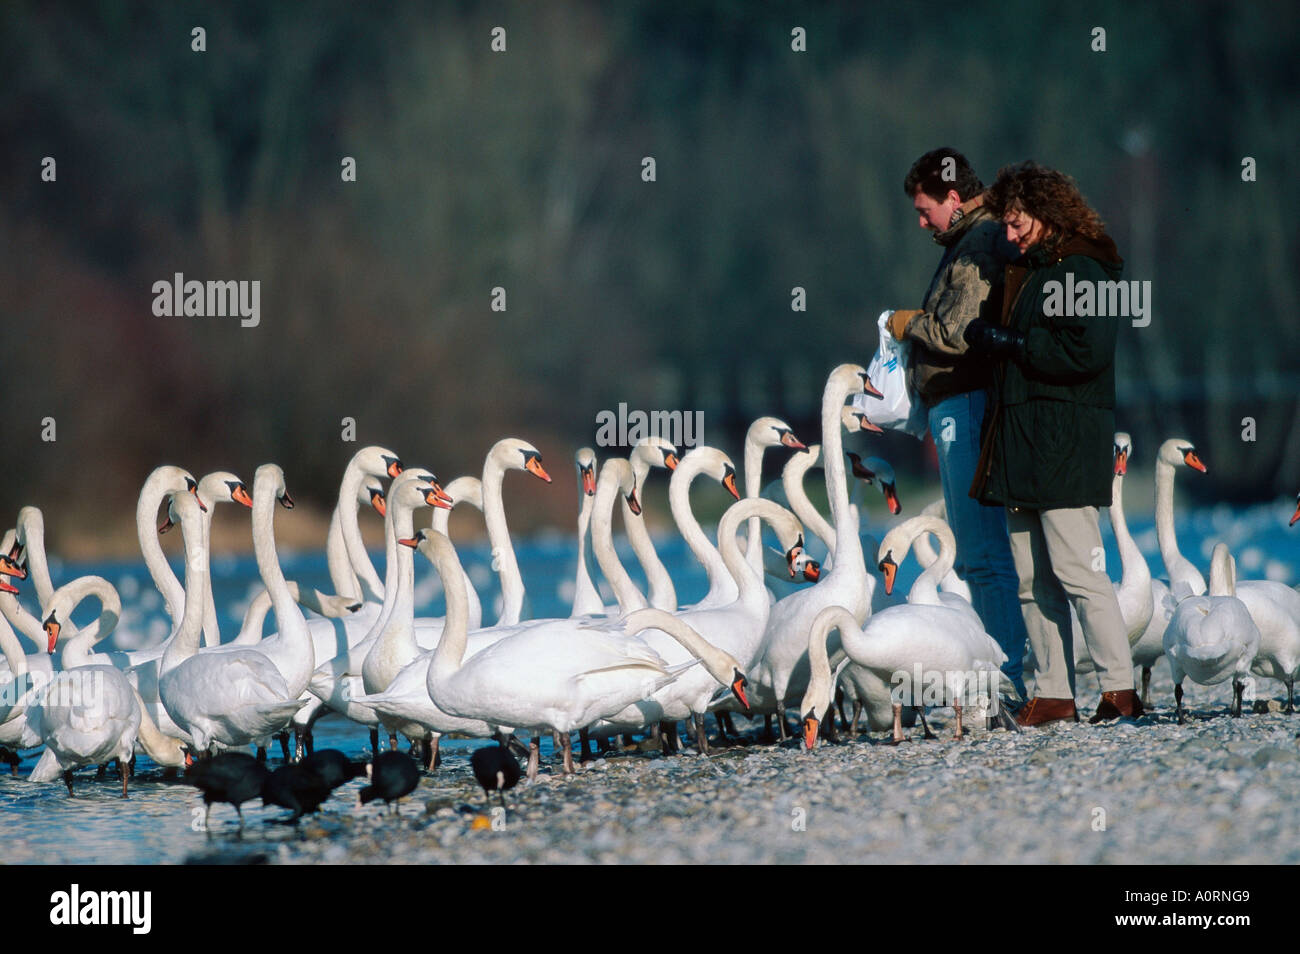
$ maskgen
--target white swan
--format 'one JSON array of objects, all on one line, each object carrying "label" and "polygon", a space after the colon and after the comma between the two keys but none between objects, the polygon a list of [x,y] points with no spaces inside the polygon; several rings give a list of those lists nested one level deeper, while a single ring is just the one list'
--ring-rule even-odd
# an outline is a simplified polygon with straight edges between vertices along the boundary
[{"label": "white swan", "polygon": [[[445,631],[428,669],[428,694],[443,711],[469,719],[480,719],[503,730],[511,727],[539,731],[553,730],[562,733],[565,773],[574,771],[568,733],[621,710],[679,676],[685,667],[671,669],[640,639],[583,629],[571,619],[521,630],[465,659],[467,633],[458,629]],[[462,588],[459,561],[447,536],[430,531],[419,546],[433,560],[447,592]],[[536,743],[530,752],[529,775],[536,777]]]},{"label": "white swan", "polygon": [[158,763],[176,768],[186,762],[180,740],[163,738],[143,711],[143,705],[124,674],[112,665],[94,663],[89,647],[110,635],[119,617],[121,606],[117,591],[103,577],[85,576],[66,584],[52,595],[44,626],[53,647],[74,608],[89,595],[101,600],[100,618],[71,638],[62,654],[62,668],[30,707],[29,721],[46,748],[29,777],[34,782],[52,781],[62,775],[70,795],[73,791],[72,772],[77,767],[117,759],[122,781],[122,797],[128,797],[128,768],[137,740]]},{"label": "white swan", "polygon": [[1203,595],[1206,591],[1206,582],[1199,570],[1178,551],[1173,512],[1174,475],[1176,468],[1187,467],[1205,473],[1206,468],[1199,458],[1192,443],[1178,437],[1165,441],[1158,450],[1155,471],[1156,495],[1156,526],[1159,549],[1169,577],[1169,587],[1175,599],[1180,600],[1189,595]]},{"label": "white swan", "polygon": [[1238,717],[1241,713],[1242,696],[1260,641],[1260,632],[1245,605],[1235,594],[1235,563],[1224,543],[1215,546],[1212,556],[1209,595],[1190,596],[1179,602],[1164,633],[1164,648],[1172,671],[1178,723],[1184,723],[1182,684],[1185,676],[1202,685],[1215,685],[1231,679],[1234,696],[1230,712]]},{"label": "white swan", "polygon": [[701,609],[730,604],[737,599],[737,584],[728,571],[717,549],[708,538],[691,510],[689,492],[692,481],[701,474],[706,474],[719,481],[736,500],[741,499],[736,483],[735,467],[728,456],[716,448],[698,445],[684,456],[672,474],[669,485],[669,503],[674,520],[692,553],[704,568],[708,578],[709,588],[705,597],[690,608]]},{"label": "white swan", "polygon": [[[725,686],[735,684],[737,671],[743,676],[754,662],[770,606],[761,576],[748,564],[738,545],[737,532],[747,519],[755,515],[771,523],[783,545],[794,546],[803,529],[791,512],[763,498],[746,498],[730,506],[719,522],[720,551],[727,571],[739,582],[737,600],[727,605],[679,612],[677,618],[707,644],[707,653],[681,638],[682,634],[663,626],[638,633],[669,665],[698,657],[705,663],[701,668],[686,673],[648,698],[637,701],[592,730],[594,735],[602,735],[664,720],[692,719],[700,753],[709,752],[704,729],[704,715],[711,709],[720,683]],[[747,700],[737,693],[735,699],[747,708]],[[659,619],[630,613],[637,619]],[[727,709],[729,700],[724,699],[721,706]]]},{"label": "white swan", "polygon": [[[757,419],[748,427],[743,449],[743,459],[745,494],[746,498],[758,498],[761,494],[762,464],[763,454],[767,448],[783,446],[799,452],[807,452],[807,446],[796,437],[791,427],[783,420],[768,415]],[[748,521],[748,533],[745,548],[746,559],[751,568],[761,577],[763,573],[763,559],[760,518],[754,517]]]},{"label": "white swan", "polygon": [[[176,726],[193,740],[196,753],[207,753],[215,743],[229,748],[254,742],[260,745],[273,734],[284,730],[303,703],[296,693],[291,693],[283,675],[267,655],[248,647],[214,647],[202,653],[198,652],[207,577],[201,570],[201,531],[198,525],[197,501],[179,497],[174,503],[180,517],[187,555],[186,591],[182,618],[159,665],[159,693],[164,709]],[[261,481],[276,497],[283,490],[283,479],[280,475],[275,482]],[[272,597],[278,609],[292,598],[272,590]]]},{"label": "white swan", "polygon": [[592,580],[589,552],[587,542],[591,517],[593,499],[596,492],[595,468],[597,461],[595,453],[590,447],[582,447],[575,454],[575,465],[577,469],[579,492],[578,538],[577,566],[571,616],[602,615],[606,612],[604,602]]},{"label": "white swan", "polygon": [[814,748],[820,722],[828,717],[833,688],[826,644],[830,630],[839,628],[842,646],[853,663],[870,671],[893,689],[893,743],[904,741],[901,720],[903,705],[952,705],[956,713],[955,738],[963,738],[962,707],[986,704],[1010,684],[999,670],[1006,657],[996,642],[981,629],[974,627],[961,611],[945,605],[909,604],[890,607],[873,615],[861,629],[850,610],[834,605],[821,609],[813,622],[809,636],[810,655],[819,646],[811,680],[801,703],[805,748]]},{"label": "white swan", "polygon": [[[675,585],[658,555],[646,525],[643,512],[633,513],[625,498],[622,505],[625,530],[630,544],[645,574],[648,587],[647,598],[650,606],[672,612],[678,607]],[[650,435],[637,442],[629,456],[633,477],[633,483],[638,493],[638,500],[644,500],[644,485],[652,468],[666,468],[671,474],[680,462],[677,447],[658,435]]]},{"label": "white swan", "polygon": [[[7,665],[0,669],[0,745],[13,753],[7,757],[13,772],[20,760],[16,752],[40,746],[40,736],[33,731],[26,716],[27,709],[52,679],[53,671],[51,656],[53,649],[47,636],[41,646],[43,651],[27,654],[9,622],[9,616],[22,613],[40,629],[40,625],[16,601],[17,588],[8,581],[10,576],[22,577],[27,574],[8,556],[0,555],[0,627],[0,646]],[[12,539],[13,531],[7,531],[5,550]]]},{"label": "white swan", "polygon": [[[1260,643],[1251,667],[1253,674],[1281,681],[1287,688],[1286,713],[1294,713],[1294,682],[1300,670],[1300,593],[1280,582],[1263,580],[1251,580],[1236,582],[1236,596],[1245,605],[1260,633]],[[1267,701],[1257,700],[1255,705],[1257,713],[1267,711]]]},{"label": "white swan", "polygon": [[[329,525],[326,550],[330,578],[336,594],[371,603],[382,603],[384,588],[362,543],[358,524],[358,501],[367,477],[387,477],[395,479],[403,470],[402,460],[388,448],[371,445],[358,450],[346,465],[340,486],[338,500]],[[374,497],[367,493],[368,500],[359,501],[374,504]]]},{"label": "white swan", "polygon": [[850,508],[841,433],[845,401],[854,394],[872,393],[865,369],[855,364],[842,364],[832,371],[824,388],[821,413],[823,465],[835,534],[834,566],[822,574],[817,584],[779,600],[772,608],[764,634],[760,663],[750,672],[764,701],[760,708],[778,715],[782,739],[786,733],[784,714],[787,692],[802,692],[807,676],[808,633],[818,612],[827,605],[845,606],[862,622],[870,614],[876,579],[867,573],[862,549],[856,510]]}]

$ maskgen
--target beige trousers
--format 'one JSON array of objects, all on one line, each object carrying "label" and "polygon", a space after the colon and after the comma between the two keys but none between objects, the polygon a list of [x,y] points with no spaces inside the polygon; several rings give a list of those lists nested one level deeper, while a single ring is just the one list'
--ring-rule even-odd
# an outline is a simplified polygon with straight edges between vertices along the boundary
[{"label": "beige trousers", "polygon": [[1022,612],[1039,668],[1035,676],[1035,694],[1045,698],[1074,699],[1075,690],[1073,643],[1069,605],[1074,606],[1103,691],[1134,689],[1131,652],[1115,592],[1105,568],[1096,507],[1038,510],[1008,509],[1007,519],[1013,558],[1017,569]]}]

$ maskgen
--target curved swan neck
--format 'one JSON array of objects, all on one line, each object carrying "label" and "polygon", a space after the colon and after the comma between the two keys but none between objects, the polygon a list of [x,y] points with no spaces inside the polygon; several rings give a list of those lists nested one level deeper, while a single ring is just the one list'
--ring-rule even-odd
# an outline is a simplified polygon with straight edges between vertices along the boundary
[{"label": "curved swan neck", "polygon": [[1112,503],[1109,509],[1109,515],[1121,561],[1121,587],[1128,591],[1143,587],[1149,587],[1151,579],[1149,568],[1143,555],[1129,532],[1123,507],[1123,488],[1124,474],[1114,474],[1112,486]]},{"label": "curved swan neck", "polygon": [[830,572],[836,541],[835,531],[813,504],[807,495],[804,485],[804,478],[807,472],[815,466],[820,458],[821,444],[814,444],[807,448],[808,461],[801,461],[799,454],[793,455],[782,472],[782,486],[791,509],[808,530],[819,538],[827,548],[828,558],[823,563],[823,570]]},{"label": "curved swan neck", "polygon": [[846,375],[838,370],[831,375],[824,390],[821,416],[823,468],[835,532],[836,547],[834,572],[847,568],[860,570],[865,575],[865,566],[857,522],[848,500],[847,481],[842,440],[842,410],[852,389],[840,379]]},{"label": "curved swan neck", "polygon": [[260,575],[270,596],[278,632],[282,634],[300,634],[306,639],[306,622],[289,589],[278,558],[274,537],[274,512],[277,496],[283,484],[278,475],[278,468],[271,470],[272,464],[260,466],[254,480],[253,511],[252,519],[255,556]]},{"label": "curved swan neck", "polygon": [[890,554],[896,565],[901,565],[918,540],[926,534],[933,534],[939,542],[939,552],[937,558],[922,572],[909,591],[906,601],[915,604],[942,605],[937,587],[954,565],[956,552],[955,538],[945,520],[931,515],[921,514],[905,521],[892,529],[878,547],[878,559]]},{"label": "curved swan neck", "polygon": [[467,644],[468,599],[463,580],[463,568],[449,539],[438,531],[427,531],[426,539],[420,543],[420,549],[432,561],[444,588],[446,600],[446,614],[444,628],[430,663],[428,681],[430,687],[434,679],[452,675],[460,668]]},{"label": "curved swan neck", "polygon": [[1215,546],[1212,557],[1208,592],[1209,596],[1236,597],[1235,566],[1235,561],[1225,544],[1220,543]]},{"label": "curved swan neck", "polygon": [[498,568],[502,600],[502,607],[497,625],[513,625],[518,623],[521,615],[525,590],[505,517],[502,490],[505,469],[492,452],[486,458],[481,480],[483,496],[485,522],[495,563]]},{"label": "curved swan neck", "polygon": [[801,708],[804,716],[811,714],[814,718],[825,721],[833,696],[832,673],[826,642],[832,629],[840,629],[841,643],[845,642],[845,632],[859,633],[856,621],[844,607],[832,606],[822,610],[815,619],[809,635],[810,679]]},{"label": "curved swan neck", "polygon": [[730,684],[734,674],[741,669],[737,659],[710,643],[686,622],[666,611],[648,607],[628,614],[625,619],[625,631],[631,634],[650,628],[661,630],[681,644],[690,653],[700,659],[702,664],[712,677],[724,685]]},{"label": "curved swan neck", "polygon": [[577,563],[573,607],[574,613],[599,612],[603,611],[603,602],[593,581],[592,555],[588,542],[595,495],[589,495],[581,487],[580,482],[579,499],[580,504],[577,522],[578,542]]},{"label": "curved swan neck", "polygon": [[694,479],[702,473],[704,462],[698,455],[701,448],[697,448],[684,457],[672,474],[669,485],[669,496],[670,510],[682,536],[699,563],[704,567],[709,581],[709,592],[713,593],[718,584],[720,575],[729,571],[718,549],[711,543],[694,516],[690,504],[690,486]]},{"label": "curved swan neck", "polygon": [[184,609],[181,618],[176,622],[159,667],[160,676],[198,652],[208,582],[203,550],[200,514],[197,506],[187,495],[177,497],[173,504],[180,519],[186,558],[186,578],[183,602]]},{"label": "curved swan neck", "polygon": [[634,515],[624,499],[622,505],[625,530],[634,552],[646,576],[649,587],[649,602],[651,606],[663,610],[672,611],[677,609],[677,598],[674,584],[658,554],[645,523],[644,513]]},{"label": "curved swan neck", "polygon": [[754,514],[769,522],[783,541],[797,536],[801,529],[799,523],[791,513],[779,505],[763,498],[742,500],[732,505],[722,516],[718,529],[721,558],[727,570],[737,582],[740,601],[758,601],[767,606],[767,592],[760,575],[751,568],[739,548],[737,533],[740,524]]},{"label": "curved swan neck", "polygon": [[[361,598],[361,584],[353,566],[345,537],[345,526],[349,523],[356,524],[358,513],[357,494],[365,475],[355,455],[345,468],[341,482],[336,506],[332,514],[327,534],[327,567],[334,590],[338,594],[356,598]],[[379,582],[376,574],[375,584]]]},{"label": "curved swan neck", "polygon": [[90,663],[91,647],[111,634],[116,626],[121,614],[121,601],[116,589],[102,576],[83,576],[66,584],[55,593],[51,600],[51,612],[57,612],[64,626],[68,626],[72,611],[87,597],[97,598],[101,604],[101,610],[97,620],[78,632],[69,641],[62,652],[62,667],[67,670]]},{"label": "curved swan neck", "polygon": [[18,538],[26,551],[28,574],[36,593],[38,604],[43,608],[48,606],[53,595],[54,588],[49,570],[46,552],[43,514],[37,507],[25,507],[20,511],[17,523]]},{"label": "curved swan neck", "polygon": [[164,600],[164,607],[174,625],[181,614],[185,595],[183,587],[168,564],[160,543],[155,523],[160,505],[167,493],[184,491],[183,482],[178,490],[176,483],[177,468],[159,467],[152,472],[142,488],[137,504],[136,519],[138,541],[149,573]]},{"label": "curved swan neck", "polygon": [[[760,497],[763,448],[755,438],[752,426],[746,436],[743,451],[743,463],[745,487],[745,497],[750,498]],[[747,520],[747,538],[745,555],[748,563],[761,578],[763,571],[761,540],[761,519],[755,516]]]},{"label": "curved swan neck", "polygon": [[645,597],[635,585],[618,557],[613,543],[612,530],[614,498],[632,490],[632,472],[628,461],[623,458],[608,458],[602,466],[597,483],[597,490],[594,499],[591,526],[592,549],[603,574],[613,590],[621,612],[626,613],[649,606]]}]

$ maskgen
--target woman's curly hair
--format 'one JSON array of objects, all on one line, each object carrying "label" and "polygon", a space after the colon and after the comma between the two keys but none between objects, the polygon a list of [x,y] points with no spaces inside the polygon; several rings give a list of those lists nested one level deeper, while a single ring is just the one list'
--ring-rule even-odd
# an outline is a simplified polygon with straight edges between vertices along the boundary
[{"label": "woman's curly hair", "polygon": [[1030,160],[1000,169],[996,180],[985,195],[984,205],[995,219],[1002,219],[1008,212],[1022,211],[1046,224],[1052,230],[1045,243],[1054,247],[1073,233],[1095,240],[1104,235],[1104,226],[1100,217],[1088,204],[1070,176]]}]

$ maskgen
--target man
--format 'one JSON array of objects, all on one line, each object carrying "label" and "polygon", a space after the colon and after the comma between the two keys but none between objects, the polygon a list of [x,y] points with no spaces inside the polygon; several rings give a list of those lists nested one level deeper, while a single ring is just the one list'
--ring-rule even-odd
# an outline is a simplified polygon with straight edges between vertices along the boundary
[{"label": "man", "polygon": [[1026,632],[1017,593],[1018,580],[1009,545],[1004,509],[982,506],[967,495],[977,465],[990,369],[988,359],[970,355],[963,335],[968,325],[999,304],[1004,267],[1017,251],[1002,240],[1002,227],[983,207],[983,185],[965,157],[952,148],[939,148],[918,158],[905,177],[904,189],[918,215],[920,227],[930,231],[944,252],[919,309],[895,311],[888,326],[895,339],[912,342],[911,386],[928,408],[929,428],[936,445],[948,521],[956,538],[957,554],[954,569],[970,586],[973,605],[984,625],[1008,656],[1003,670],[1024,699],[1023,660]]},{"label": "man", "polygon": [[1130,648],[1113,586],[1094,558],[1102,549],[1096,508],[1111,504],[1117,326],[1116,318],[1079,316],[1048,306],[1050,282],[1070,282],[1076,288],[1120,279],[1123,264],[1114,243],[1070,176],[1031,162],[1002,169],[986,197],[989,214],[999,219],[1023,256],[1007,268],[1005,303],[1000,320],[971,322],[964,333],[973,350],[999,360],[978,474],[969,492],[988,503],[1006,506],[1024,616],[1038,663],[1035,696],[1016,717],[1025,726],[1077,718],[1069,606],[1076,610],[1103,692],[1092,722],[1144,714],[1134,688]]}]

